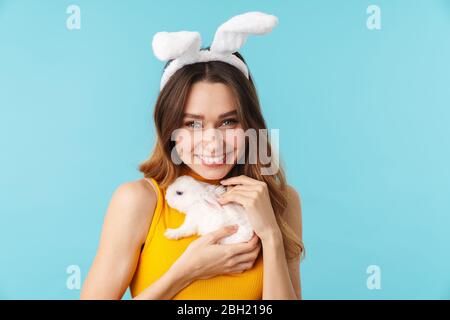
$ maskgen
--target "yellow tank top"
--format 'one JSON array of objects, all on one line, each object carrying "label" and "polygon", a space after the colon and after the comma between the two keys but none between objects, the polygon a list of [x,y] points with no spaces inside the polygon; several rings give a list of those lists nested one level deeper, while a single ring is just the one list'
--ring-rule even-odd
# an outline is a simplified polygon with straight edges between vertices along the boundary
[{"label": "yellow tank top", "polygon": [[[185,215],[167,205],[164,191],[152,177],[148,179],[155,187],[158,194],[157,203],[146,240],[142,249],[136,270],[130,286],[131,296],[135,297],[163,275],[184,251],[191,242],[200,236],[196,235],[178,240],[167,239],[164,235],[166,228],[178,228],[184,221]],[[212,278],[196,280],[176,294],[172,299],[177,300],[258,300],[262,299],[263,277],[262,249],[252,268],[239,274],[227,275],[220,275]],[[218,184],[219,180],[207,180],[193,172],[187,173],[200,181],[205,181]]]}]

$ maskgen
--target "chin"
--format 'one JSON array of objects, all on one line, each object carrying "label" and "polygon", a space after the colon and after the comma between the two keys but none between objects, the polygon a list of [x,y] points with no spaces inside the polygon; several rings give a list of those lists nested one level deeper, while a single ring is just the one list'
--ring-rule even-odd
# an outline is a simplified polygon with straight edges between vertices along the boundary
[{"label": "chin", "polygon": [[193,170],[204,178],[207,179],[212,180],[221,179],[225,177],[230,171],[233,167],[234,165],[227,164],[223,165],[223,166],[215,168],[206,167],[202,165],[193,165],[191,169]]}]

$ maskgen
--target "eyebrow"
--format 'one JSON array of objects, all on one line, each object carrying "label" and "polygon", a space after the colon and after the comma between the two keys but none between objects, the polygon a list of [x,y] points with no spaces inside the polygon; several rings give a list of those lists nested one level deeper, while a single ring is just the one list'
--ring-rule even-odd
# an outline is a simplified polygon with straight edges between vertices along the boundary
[{"label": "eyebrow", "polygon": [[[187,117],[197,119],[204,119],[204,116],[196,114],[186,113],[184,113],[184,117]],[[227,112],[220,115],[219,116],[218,118],[221,119],[231,115],[235,115],[237,114],[237,110],[234,110]]]}]

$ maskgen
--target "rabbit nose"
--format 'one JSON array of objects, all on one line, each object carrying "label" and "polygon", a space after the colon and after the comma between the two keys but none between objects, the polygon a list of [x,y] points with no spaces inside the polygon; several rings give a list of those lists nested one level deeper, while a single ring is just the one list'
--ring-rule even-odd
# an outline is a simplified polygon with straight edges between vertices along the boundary
[{"label": "rabbit nose", "polygon": [[177,196],[178,195],[182,195],[184,193],[181,191],[176,191]]}]

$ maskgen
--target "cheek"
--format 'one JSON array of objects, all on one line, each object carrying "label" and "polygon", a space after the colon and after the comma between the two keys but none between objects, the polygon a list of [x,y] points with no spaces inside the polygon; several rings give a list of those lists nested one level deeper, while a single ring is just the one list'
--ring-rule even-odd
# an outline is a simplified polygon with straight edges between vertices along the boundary
[{"label": "cheek", "polygon": [[197,134],[195,134],[195,132],[187,130],[180,130],[176,137],[176,148],[179,153],[183,153],[190,152],[194,149],[196,141],[197,141],[196,138]]},{"label": "cheek", "polygon": [[178,155],[183,162],[186,162],[189,157],[191,140],[190,134],[187,132],[183,131],[179,133],[178,133],[176,137],[175,144],[176,151]]}]

